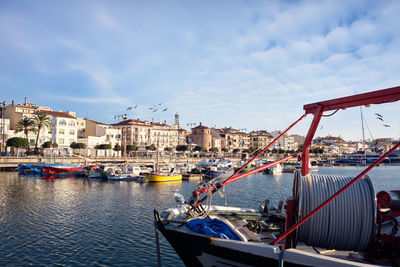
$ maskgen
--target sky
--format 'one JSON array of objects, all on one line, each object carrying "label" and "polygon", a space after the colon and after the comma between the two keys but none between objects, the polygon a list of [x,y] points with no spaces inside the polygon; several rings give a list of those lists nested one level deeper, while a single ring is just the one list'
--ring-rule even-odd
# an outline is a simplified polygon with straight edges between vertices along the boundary
[{"label": "sky", "polygon": [[[254,1],[250,0],[170,1],[89,1],[35,1],[1,0],[0,8],[0,101],[23,103],[26,96],[30,103],[50,107],[54,110],[73,111],[79,116],[106,123],[116,123],[115,115],[126,114],[130,118],[163,121],[173,125],[176,112],[180,115],[180,125],[188,129],[200,123],[210,127],[232,127],[248,132],[254,130],[283,130],[303,114],[303,104],[392,87],[400,85],[400,1]],[[365,135],[368,139],[381,137],[400,138],[400,102],[363,108]],[[362,140],[361,109],[352,108],[323,119],[315,136],[339,136],[348,140]],[[305,135],[313,117],[309,116],[289,133]],[[378,120],[376,113],[381,114],[384,121]]]}]

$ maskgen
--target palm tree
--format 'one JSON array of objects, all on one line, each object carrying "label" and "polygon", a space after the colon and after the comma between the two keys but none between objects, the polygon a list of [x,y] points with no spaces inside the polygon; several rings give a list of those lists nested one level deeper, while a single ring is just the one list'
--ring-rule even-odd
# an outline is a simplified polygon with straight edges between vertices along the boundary
[{"label": "palm tree", "polygon": [[[30,131],[34,132],[35,130],[35,122],[32,118],[26,117],[24,117],[24,118],[18,121],[16,126],[15,133],[22,132],[24,132],[25,135],[27,140],[29,141],[28,135]],[[29,150],[29,145],[28,148]]]},{"label": "palm tree", "polygon": [[50,129],[52,125],[51,119],[52,118],[47,115],[39,111],[35,113],[35,117],[33,119],[35,123],[35,126],[37,133],[35,146],[35,150],[37,150],[40,133],[41,130],[44,126]]}]

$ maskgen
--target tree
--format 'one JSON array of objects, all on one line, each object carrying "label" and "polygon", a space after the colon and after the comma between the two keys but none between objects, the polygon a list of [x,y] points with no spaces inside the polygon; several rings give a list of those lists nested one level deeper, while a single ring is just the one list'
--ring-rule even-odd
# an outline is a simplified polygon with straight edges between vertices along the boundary
[{"label": "tree", "polygon": [[188,151],[189,150],[189,146],[187,145],[179,145],[176,147],[176,151],[183,151],[181,152],[185,151]]},{"label": "tree", "polygon": [[[229,149],[227,148],[222,148],[222,151],[225,152],[229,152]],[[235,153],[235,152],[234,151],[234,153]]]},{"label": "tree", "polygon": [[28,146],[27,146],[29,149],[29,141],[28,136],[29,132],[34,132],[35,130],[35,122],[32,118],[26,117],[24,117],[24,118],[18,121],[14,133],[17,133],[22,132],[25,134],[26,138],[27,141],[28,139]]},{"label": "tree", "polygon": [[205,150],[207,149],[202,146],[195,146],[194,151],[200,151],[202,152],[207,151]]},{"label": "tree", "polygon": [[19,137],[14,137],[7,140],[6,145],[10,147],[23,148],[29,147],[29,143],[28,139]]},{"label": "tree", "polygon": [[209,152],[218,152],[219,151],[218,148],[211,148],[210,147]]},{"label": "tree", "polygon": [[121,151],[122,149],[122,147],[118,144],[116,144],[113,149],[115,151]]},{"label": "tree", "polygon": [[169,147],[165,147],[164,150],[165,151],[171,152],[172,150],[173,149]]},{"label": "tree", "polygon": [[240,149],[237,149],[237,148],[233,150],[233,153],[237,153],[240,152]]},{"label": "tree", "polygon": [[101,145],[97,145],[96,144],[95,149],[111,149],[111,147],[112,149],[111,144],[99,144]]},{"label": "tree", "polygon": [[29,141],[27,139],[19,137],[14,137],[7,140],[6,145],[9,147],[13,147],[17,148],[17,156],[18,154],[18,149],[21,148],[29,147]]},{"label": "tree", "polygon": [[53,144],[52,143],[51,141],[47,141],[42,144],[42,148],[51,148],[49,147]]},{"label": "tree", "polygon": [[126,150],[129,152],[133,151],[137,151],[138,149],[139,148],[135,145],[126,145]]},{"label": "tree", "polygon": [[70,148],[75,149],[84,149],[86,148],[86,144],[82,143],[78,143],[74,142],[70,144]]},{"label": "tree", "polygon": [[35,125],[35,126],[37,133],[35,146],[35,150],[37,150],[38,146],[38,142],[40,134],[40,132],[43,127],[48,127],[46,128],[50,129],[52,125],[51,119],[52,118],[47,115],[39,111],[35,113],[35,117],[33,118]]},{"label": "tree", "polygon": [[155,151],[156,149],[155,145],[153,144],[149,146],[146,146],[147,151],[148,150]]}]

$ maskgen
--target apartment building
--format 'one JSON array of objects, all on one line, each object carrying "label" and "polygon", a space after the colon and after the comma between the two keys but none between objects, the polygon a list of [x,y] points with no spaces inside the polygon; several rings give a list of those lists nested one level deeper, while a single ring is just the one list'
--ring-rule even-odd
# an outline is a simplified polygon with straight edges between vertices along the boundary
[{"label": "apartment building", "polygon": [[270,143],[273,139],[272,135],[268,132],[264,130],[259,130],[261,131],[253,131],[249,133],[249,137],[250,147],[261,149],[265,148],[266,146],[270,144]]},{"label": "apartment building", "polygon": [[77,142],[78,130],[77,124],[77,120],[74,112],[49,111],[45,110],[41,110],[41,112],[51,117],[52,125],[51,134],[51,138],[48,138],[48,140],[52,140],[56,142],[60,147],[69,147],[72,142]]},{"label": "apartment building", "polygon": [[223,137],[225,141],[225,146],[229,151],[233,151],[234,149],[238,149],[242,150],[247,149],[250,147],[250,139],[248,135],[248,134],[238,130],[231,127],[227,128],[222,128],[220,133],[221,137]]}]

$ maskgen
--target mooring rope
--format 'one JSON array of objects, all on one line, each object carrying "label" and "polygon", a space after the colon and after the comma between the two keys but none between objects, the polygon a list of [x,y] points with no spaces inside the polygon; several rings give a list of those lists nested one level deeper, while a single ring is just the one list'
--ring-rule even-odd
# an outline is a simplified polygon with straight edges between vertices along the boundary
[{"label": "mooring rope", "polygon": [[[304,242],[306,245],[330,249],[361,251],[365,251],[368,247],[373,238],[375,230],[375,196],[373,186],[368,176],[365,176],[346,191],[309,220],[299,227],[298,236],[298,241]],[[299,205],[298,221],[299,221],[341,188],[351,181],[352,177],[322,175],[312,174],[302,176],[300,171],[296,171],[294,185]]]}]

